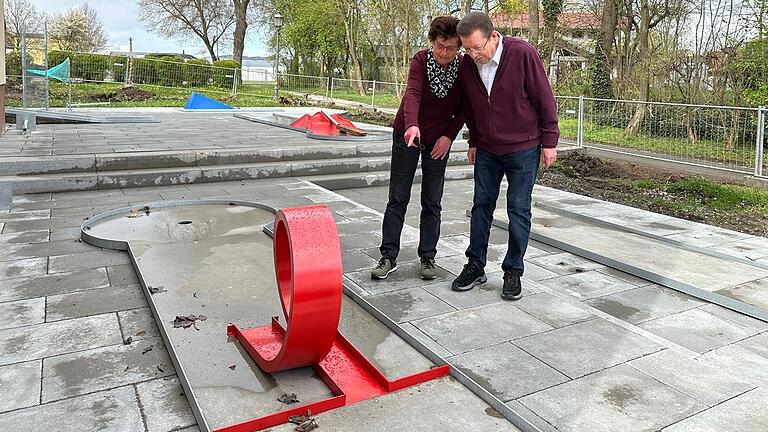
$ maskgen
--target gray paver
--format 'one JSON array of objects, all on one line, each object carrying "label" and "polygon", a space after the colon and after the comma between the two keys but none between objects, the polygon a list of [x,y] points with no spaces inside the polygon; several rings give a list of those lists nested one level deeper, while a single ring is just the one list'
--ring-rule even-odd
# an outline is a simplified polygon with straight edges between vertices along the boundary
[{"label": "gray paver", "polygon": [[371,303],[393,320],[397,322],[405,322],[419,319],[454,311],[455,309],[438,298],[421,288],[415,287],[372,296],[368,298]]},{"label": "gray paver", "polygon": [[131,337],[134,341],[156,337],[159,337],[159,332],[155,323],[154,318],[149,308],[136,309],[123,311],[118,312],[119,323],[122,330],[124,339]]},{"label": "gray paver", "polygon": [[527,314],[508,302],[503,302],[446,314],[413,322],[415,326],[454,354],[458,354],[482,347],[496,344],[510,340],[549,330],[551,326]]},{"label": "gray paver", "polygon": [[139,285],[127,285],[116,287],[86,291],[61,295],[49,296],[47,300],[46,317],[49,322],[65,319],[94,315],[130,309],[146,307],[147,303]]},{"label": "gray paver", "polygon": [[475,381],[504,401],[512,400],[567,381],[570,379],[544,363],[510,343],[502,343],[456,356],[449,359],[450,363],[459,368]]},{"label": "gray paver", "polygon": [[130,263],[130,258],[127,253],[123,251],[105,250],[97,250],[90,252],[86,252],[74,254],[55,256],[50,258],[48,273],[54,273],[66,271],[104,267]]},{"label": "gray paver", "polygon": [[0,279],[5,279],[26,278],[43,275],[46,273],[48,258],[33,258],[31,259],[23,259],[14,261],[0,262]]},{"label": "gray paver", "polygon": [[684,393],[709,406],[714,406],[728,399],[752,389],[756,387],[735,377],[727,370],[717,368],[705,361],[693,359],[675,351],[667,349],[632,361],[627,364],[646,374]]},{"label": "gray paver", "polygon": [[768,359],[754,352],[747,348],[741,346],[735,345],[728,345],[704,354],[699,358],[717,367],[727,371],[735,377],[743,381],[762,386],[768,385]]},{"label": "gray paver", "polygon": [[416,286],[425,287],[428,283],[429,285],[453,279],[453,275],[445,271],[439,267],[436,267],[437,278],[431,281],[423,281],[419,278],[420,268],[420,263],[414,262],[402,263],[398,262],[398,269],[383,280],[372,280],[370,276],[370,269],[366,269],[361,271],[347,274],[350,279],[371,294],[380,294]]},{"label": "gray paver", "polygon": [[[4,234],[0,235],[0,245],[23,244],[29,243],[44,242],[48,241],[49,237],[49,230],[39,230],[33,231]],[[0,231],[1,233],[1,226]]]},{"label": "gray paver", "polygon": [[594,319],[558,329],[545,333],[524,338],[513,342],[516,345],[569,377],[574,378],[595,372],[659,350],[661,347],[647,339],[611,323],[598,319]]},{"label": "gray paver", "polygon": [[768,430],[768,415],[764,409],[754,409],[763,405],[768,398],[768,388],[759,388],[725,402],[719,405],[681,421],[663,430],[665,432],[685,432],[689,431],[706,432],[734,431],[745,432],[760,432]]},{"label": "gray paver", "polygon": [[703,353],[745,338],[758,333],[755,329],[745,326],[698,309],[694,309],[643,323],[640,327],[699,353]]},{"label": "gray paver", "polygon": [[753,305],[757,305],[763,309],[768,308],[768,277],[743,284],[737,286],[716,291],[716,293]]},{"label": "gray paver", "polygon": [[49,275],[27,278],[7,280],[0,280],[0,301],[8,301],[47,296],[110,286],[105,268],[72,272],[65,272]]},{"label": "gray paver", "polygon": [[131,387],[122,387],[116,389],[50,403],[10,412],[0,415],[0,430],[9,431],[19,430],[19,425],[24,425],[25,432],[50,432],[53,425],[57,431],[98,431],[107,430],[115,432],[130,432],[143,431],[144,427],[135,392]]},{"label": "gray paver", "polygon": [[458,292],[451,289],[452,280],[436,284],[432,284],[424,287],[424,289],[457,309],[466,309],[489,304],[501,302],[500,293],[500,289],[491,283],[487,283],[479,285],[469,292]]},{"label": "gray paver", "polygon": [[586,272],[590,270],[605,268],[605,266],[566,252],[559,253],[533,258],[530,261],[548,270],[561,275]]},{"label": "gray paver", "polygon": [[700,309],[720,317],[751,327],[760,331],[764,331],[768,330],[768,323],[754,318],[714,304],[706,304],[698,309]]},{"label": "gray paver", "polygon": [[76,351],[121,343],[122,339],[120,333],[116,314],[107,314],[91,317],[75,319],[52,323],[47,323],[0,331],[0,364],[8,364],[22,361],[42,358]]},{"label": "gray paver", "polygon": [[[156,378],[170,375],[175,372],[164,346],[159,339],[148,339],[127,344],[115,345],[47,358],[43,361],[42,396],[43,402],[52,401]],[[152,349],[144,353],[148,348]]]},{"label": "gray paver", "polygon": [[411,323],[404,323],[400,324],[401,328],[425,345],[433,352],[443,358],[449,357],[453,355],[450,351],[447,350],[438,343],[425,334]]},{"label": "gray paver", "polygon": [[0,250],[0,261],[5,261],[21,259],[34,258],[76,253],[90,251],[94,251],[93,247],[83,242],[78,242],[73,240],[57,241],[47,241],[47,234],[46,241],[38,243],[9,245]]},{"label": "gray paver", "polygon": [[768,359],[768,332],[742,340],[734,345],[743,347],[748,349]]},{"label": "gray paver", "polygon": [[139,280],[135,270],[132,264],[123,264],[125,265],[108,266],[106,269],[109,279],[109,283],[114,286],[138,284]]},{"label": "gray paver", "polygon": [[627,432],[656,430],[699,411],[707,407],[678,391],[657,381],[642,373],[625,365],[621,365],[590,375],[519,399],[525,406],[544,418],[561,432],[581,431],[606,432],[622,431]]},{"label": "gray paver", "polygon": [[0,329],[4,329],[29,325],[38,324],[45,321],[45,298],[33,298],[35,299],[22,300],[11,302],[0,303],[0,317],[3,317],[0,321]]},{"label": "gray paver", "polygon": [[586,303],[600,310],[625,321],[635,324],[702,306],[704,302],[688,295],[656,285],[642,287],[589,300]]},{"label": "gray paver", "polygon": [[5,366],[0,367],[0,413],[8,411],[38,405],[40,398],[41,360],[32,361]]},{"label": "gray paver", "polygon": [[614,277],[595,271],[587,271],[582,273],[571,274],[554,278],[550,278],[546,280],[546,285],[551,288],[570,295],[579,299],[584,300],[624,291],[635,288],[636,286]]},{"label": "gray paver", "polygon": [[173,377],[166,377],[141,383],[136,385],[139,398],[147,424],[148,432],[165,432],[196,424],[192,411],[177,378]]},{"label": "gray paver", "polygon": [[519,300],[515,302],[515,306],[519,308],[542,321],[547,323],[554,327],[560,327],[591,319],[596,316],[586,308],[577,306],[560,299],[547,293],[539,293],[531,295],[525,295]]},{"label": "gray paver", "polygon": [[50,241],[62,240],[75,239],[80,238],[81,230],[79,226],[75,227],[54,228],[50,229]]}]

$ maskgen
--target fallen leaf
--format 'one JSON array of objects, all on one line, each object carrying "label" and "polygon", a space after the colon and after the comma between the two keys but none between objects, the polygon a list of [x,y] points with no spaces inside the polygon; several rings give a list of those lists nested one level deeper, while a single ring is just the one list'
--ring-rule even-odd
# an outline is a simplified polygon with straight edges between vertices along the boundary
[{"label": "fallen leaf", "polygon": [[149,290],[151,294],[155,294],[165,292],[168,290],[164,289],[164,286],[156,286],[158,287],[149,286],[148,289]]},{"label": "fallen leaf", "polygon": [[234,365],[229,366],[228,368],[231,370],[235,370],[236,366],[237,365],[232,364]]},{"label": "fallen leaf", "polygon": [[208,318],[204,315],[195,316],[197,315],[189,315],[187,316],[177,316],[173,322],[174,328],[187,328],[192,326],[197,329],[196,325],[196,321],[204,321]]},{"label": "fallen leaf", "polygon": [[288,404],[297,403],[300,401],[295,393],[286,394],[288,393],[281,395],[278,399],[281,403]]},{"label": "fallen leaf", "polygon": [[146,331],[142,330],[138,332],[137,331],[136,336],[142,336],[146,334]]},{"label": "fallen leaf", "polygon": [[143,355],[151,351],[152,351],[153,347],[151,346],[150,346],[146,347],[146,348],[142,350],[142,355]]},{"label": "fallen leaf", "polygon": [[129,337],[125,339],[124,338],[123,342],[125,345],[129,345],[131,344],[133,340],[132,337]]},{"label": "fallen leaf", "polygon": [[160,372],[164,372],[166,367],[165,363],[160,363],[157,367],[157,368]]},{"label": "fallen leaf", "polygon": [[294,430],[294,431],[299,432],[308,432],[316,429],[320,427],[319,426],[314,418],[309,420],[297,426]]},{"label": "fallen leaf", "polygon": [[489,416],[497,418],[505,418],[503,415],[493,408],[492,407],[488,407],[485,409],[485,413]]},{"label": "fallen leaf", "polygon": [[294,416],[289,416],[288,418],[289,422],[299,425],[308,421],[310,418],[309,416],[301,415],[296,415]]}]

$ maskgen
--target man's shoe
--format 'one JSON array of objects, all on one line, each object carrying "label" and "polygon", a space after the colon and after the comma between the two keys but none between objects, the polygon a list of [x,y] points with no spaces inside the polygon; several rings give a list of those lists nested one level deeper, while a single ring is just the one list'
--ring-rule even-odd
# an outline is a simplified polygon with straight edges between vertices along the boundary
[{"label": "man's shoe", "polygon": [[396,260],[392,259],[388,257],[382,257],[379,261],[377,265],[371,272],[371,279],[384,279],[391,273],[397,270],[397,265]]},{"label": "man's shoe", "polygon": [[457,291],[467,291],[472,289],[476,285],[487,282],[487,278],[485,274],[484,269],[474,262],[471,262],[465,265],[460,275],[452,282],[452,290]]},{"label": "man's shoe", "polygon": [[420,275],[421,279],[426,280],[434,280],[437,276],[434,259],[421,257],[421,264]]},{"label": "man's shoe", "polygon": [[514,274],[510,272],[505,272],[503,278],[503,286],[502,290],[501,297],[506,300],[519,300],[522,296],[522,289],[520,276]]}]

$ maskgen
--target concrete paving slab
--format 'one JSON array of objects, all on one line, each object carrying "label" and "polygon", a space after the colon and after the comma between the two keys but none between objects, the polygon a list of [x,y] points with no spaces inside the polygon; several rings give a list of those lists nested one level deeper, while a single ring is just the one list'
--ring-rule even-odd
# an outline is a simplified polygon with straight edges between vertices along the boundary
[{"label": "concrete paving slab", "polygon": [[12,211],[8,213],[0,213],[0,222],[16,221],[23,220],[30,220],[45,219],[50,218],[51,214],[50,208],[45,210],[17,211]]},{"label": "concrete paving slab", "polygon": [[51,357],[43,360],[42,395],[42,402],[48,402],[135,383],[176,374],[167,352],[161,340],[156,338],[137,341],[127,344],[120,344]]},{"label": "concrete paving slab", "polygon": [[160,335],[151,312],[148,307],[138,309],[126,310],[118,312],[118,317],[121,330],[122,330],[123,340],[130,338],[135,341],[152,338],[159,337]]},{"label": "concrete paving slab", "polygon": [[759,305],[764,309],[768,308],[768,278],[763,278],[761,279],[724,289],[715,291],[717,293],[748,304]]},{"label": "concrete paving slab", "polygon": [[381,243],[381,235],[376,232],[368,232],[364,233],[358,233],[342,235],[339,236],[342,251],[345,252],[356,250],[367,249],[375,247]]},{"label": "concrete paving slab", "polygon": [[567,275],[577,273],[583,273],[592,270],[606,268],[603,265],[566,252],[560,252],[560,253],[534,258],[529,261],[545,269],[560,275]]},{"label": "concrete paving slab", "polygon": [[546,420],[561,432],[590,431],[623,431],[627,432],[656,430],[701,411],[706,406],[678,391],[626,365],[620,365],[613,368],[590,375],[522,398],[520,402]]},{"label": "concrete paving slab", "polygon": [[702,353],[724,346],[756,334],[756,330],[698,309],[694,309],[652,320],[638,326],[692,350],[697,352]]},{"label": "concrete paving slab", "polygon": [[370,271],[376,266],[378,261],[362,251],[350,251],[352,252],[347,252],[342,255],[342,264],[344,273],[350,273],[367,270]]},{"label": "concrete paving slab", "polygon": [[625,291],[636,288],[636,286],[617,278],[595,271],[585,271],[585,272],[569,274],[563,276],[546,279],[546,285],[551,288],[567,294],[581,300],[585,300]]},{"label": "concrete paving slab", "polygon": [[715,367],[727,372],[737,379],[754,385],[763,387],[768,386],[768,359],[760,355],[745,347],[733,344],[705,353],[699,359],[707,362]]},{"label": "concrete paving slab", "polygon": [[768,358],[768,332],[742,340],[734,345],[743,347],[753,352],[766,358]]},{"label": "concrete paving slab", "polygon": [[125,264],[121,265],[109,266],[105,268],[108,275],[110,284],[114,286],[139,284],[139,280],[132,264]]},{"label": "concrete paving slab", "polygon": [[[341,432],[356,432],[362,430],[383,430],[433,432],[460,431],[519,431],[507,420],[489,415],[486,410],[488,406],[452,378],[442,378],[399,391],[317,415],[317,419],[320,429]],[[284,425],[273,429],[276,432],[288,432],[295,430],[295,425]]]},{"label": "concrete paving slab", "polygon": [[458,292],[451,289],[452,281],[446,281],[441,283],[426,285],[423,289],[450,305],[457,309],[467,309],[489,304],[502,302],[499,288],[493,284],[487,283],[476,286],[471,292]]},{"label": "concrete paving slab", "polygon": [[570,380],[569,378],[517,347],[509,343],[501,343],[449,358],[450,363],[463,371],[472,379],[503,401],[509,401]]},{"label": "concrete paving slab", "polygon": [[453,355],[450,351],[447,350],[412,324],[410,323],[403,323],[399,326],[412,336],[428,347],[432,351],[444,359]]},{"label": "concrete paving slab", "polygon": [[709,226],[701,230],[688,231],[677,234],[671,234],[666,236],[667,238],[685,243],[693,246],[706,247],[721,245],[725,243],[736,242],[749,238],[750,236],[746,234]]},{"label": "concrete paving slab", "polygon": [[103,268],[70,272],[63,272],[52,275],[37,276],[35,277],[0,280],[0,301],[10,301],[34,298],[105,287],[109,286],[109,280],[107,276],[107,271]]},{"label": "concrete paving slab", "polygon": [[672,350],[668,349],[631,361],[628,365],[689,396],[711,407],[738,395],[755,388],[755,385],[742,381],[735,377],[727,370],[717,368],[704,361],[697,360]]},{"label": "concrete paving slab", "polygon": [[371,296],[368,299],[373,305],[393,320],[399,323],[411,321],[429,317],[457,310],[420,287],[415,287]]},{"label": "concrete paving slab", "polygon": [[709,247],[708,249],[719,252],[751,260],[757,260],[763,258],[768,257],[768,240],[764,237],[750,237],[743,240],[721,244]]},{"label": "concrete paving slab", "polygon": [[46,241],[37,243],[8,245],[0,250],[0,261],[8,261],[21,259],[36,258],[93,251],[93,247],[85,243],[73,240],[53,241],[47,241],[47,234]]},{"label": "concrete paving slab", "polygon": [[739,313],[715,304],[707,304],[700,307],[700,309],[715,315],[755,329],[759,331],[764,331],[768,330],[768,323],[764,321],[745,315]]},{"label": "concrete paving slab", "polygon": [[75,227],[59,228],[50,228],[50,241],[65,240],[72,240],[80,238],[81,231],[79,226]]},{"label": "concrete paving slab", "polygon": [[676,291],[656,285],[651,285],[634,289],[596,298],[585,302],[591,306],[625,321],[635,324],[644,322],[698,307],[706,304],[705,302]]},{"label": "concrete paving slab", "polygon": [[123,251],[101,250],[95,250],[91,252],[54,256],[50,258],[48,270],[49,274],[67,271],[96,268],[125,264],[130,264],[130,258],[127,253]]},{"label": "concrete paving slab", "polygon": [[552,329],[550,325],[538,320],[517,308],[509,302],[504,302],[463,310],[412,322],[416,327],[453,353],[457,354],[542,332]]},{"label": "concrete paving slab", "polygon": [[147,303],[140,286],[136,285],[126,285],[103,289],[84,291],[62,295],[48,296],[46,304],[46,318],[48,322],[101,314],[109,312],[115,312],[123,310],[147,307]]},{"label": "concrete paving slab", "polygon": [[595,270],[599,272],[619,279],[632,284],[639,287],[653,284],[653,282],[641,278],[611,267],[600,268]]},{"label": "concrete paving slab", "polygon": [[4,329],[32,325],[45,322],[45,298],[34,298],[32,299],[0,303],[0,329]]},{"label": "concrete paving slab", "polygon": [[453,281],[454,276],[438,267],[436,267],[437,278],[426,283],[419,278],[420,270],[420,263],[414,262],[407,262],[402,264],[398,262],[398,270],[392,273],[385,280],[372,280],[370,274],[370,269],[366,269],[361,271],[347,274],[350,279],[366,291],[373,295],[386,293],[416,286],[427,287],[425,286],[443,282],[449,280]]},{"label": "concrete paving slab", "polygon": [[6,279],[29,278],[46,274],[48,259],[46,258],[34,258],[30,259],[24,259],[12,261],[0,262],[0,280]]},{"label": "concrete paving slab", "polygon": [[32,361],[14,364],[0,367],[0,413],[4,412],[37,405],[40,400],[41,360]]},{"label": "concrete paving slab", "polygon": [[28,243],[45,242],[49,239],[49,230],[39,230],[35,231],[23,232],[18,233],[0,234],[0,245],[6,246],[7,245],[24,244]]},{"label": "concrete paving slab", "polygon": [[768,395],[768,388],[758,388],[721,404],[683,420],[662,430],[666,432],[682,432],[686,431],[709,432],[717,432],[727,430],[745,432],[758,432],[768,430],[768,415],[765,410],[755,409],[755,407],[763,405]]},{"label": "concrete paving slab", "polygon": [[181,428],[195,425],[196,421],[178,379],[174,377],[166,377],[137,384],[136,387],[140,402],[146,422],[148,432],[160,432],[175,431]]},{"label": "concrete paving slab", "polygon": [[661,350],[662,347],[643,337],[601,319],[595,319],[513,341],[514,344],[560,372],[572,378],[576,378],[617,365],[642,356]]},{"label": "concrete paving slab", "polygon": [[[122,343],[116,314],[106,314],[97,316],[69,320],[53,323],[47,323],[12,329],[0,330],[0,364],[7,364],[36,359],[83,350]],[[71,337],[76,333],[78,337]]]},{"label": "concrete paving slab", "polygon": [[79,227],[83,221],[83,217],[77,216],[70,216],[72,217],[55,218],[19,221],[6,222],[3,233],[11,233],[37,230],[59,228],[68,228]]},{"label": "concrete paving slab", "polygon": [[18,429],[19,425],[24,425],[25,432],[49,432],[54,424],[56,430],[65,431],[86,431],[107,430],[117,432],[135,432],[145,430],[135,391],[129,386],[37,406],[6,413],[0,415],[0,430],[14,431]]},{"label": "concrete paving slab", "polygon": [[587,307],[580,307],[564,301],[547,293],[536,293],[538,294],[525,295],[513,304],[519,308],[538,319],[556,328],[565,326],[588,320],[595,318],[595,315],[589,311]]}]

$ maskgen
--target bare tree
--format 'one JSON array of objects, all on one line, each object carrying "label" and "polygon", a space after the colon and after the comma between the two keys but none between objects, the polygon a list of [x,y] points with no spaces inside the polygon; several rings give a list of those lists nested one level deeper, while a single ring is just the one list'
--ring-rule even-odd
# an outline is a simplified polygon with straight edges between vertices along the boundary
[{"label": "bare tree", "polygon": [[138,0],[141,21],[152,31],[164,37],[183,41],[192,36],[201,39],[213,62],[219,58],[215,49],[235,21],[232,3],[226,0]]},{"label": "bare tree", "polygon": [[538,47],[539,43],[539,0],[529,0],[529,9],[528,13],[529,21],[529,41],[534,47]]},{"label": "bare tree", "polygon": [[20,36],[22,32],[32,33],[41,31],[44,19],[44,15],[36,10],[35,6],[27,0],[6,0],[4,4],[6,42],[11,44],[15,50],[20,48]]},{"label": "bare tree", "polygon": [[60,15],[56,15],[51,18],[49,30],[51,40],[58,45],[60,49],[68,51],[90,52],[94,52],[102,50],[106,48],[108,44],[108,39],[103,29],[103,25],[95,9],[91,8],[87,3],[80,7],[69,9]]},{"label": "bare tree", "polygon": [[251,0],[233,0],[234,21],[235,27],[233,34],[233,59],[242,65],[242,60],[244,48],[246,33],[248,26],[248,8]]}]

